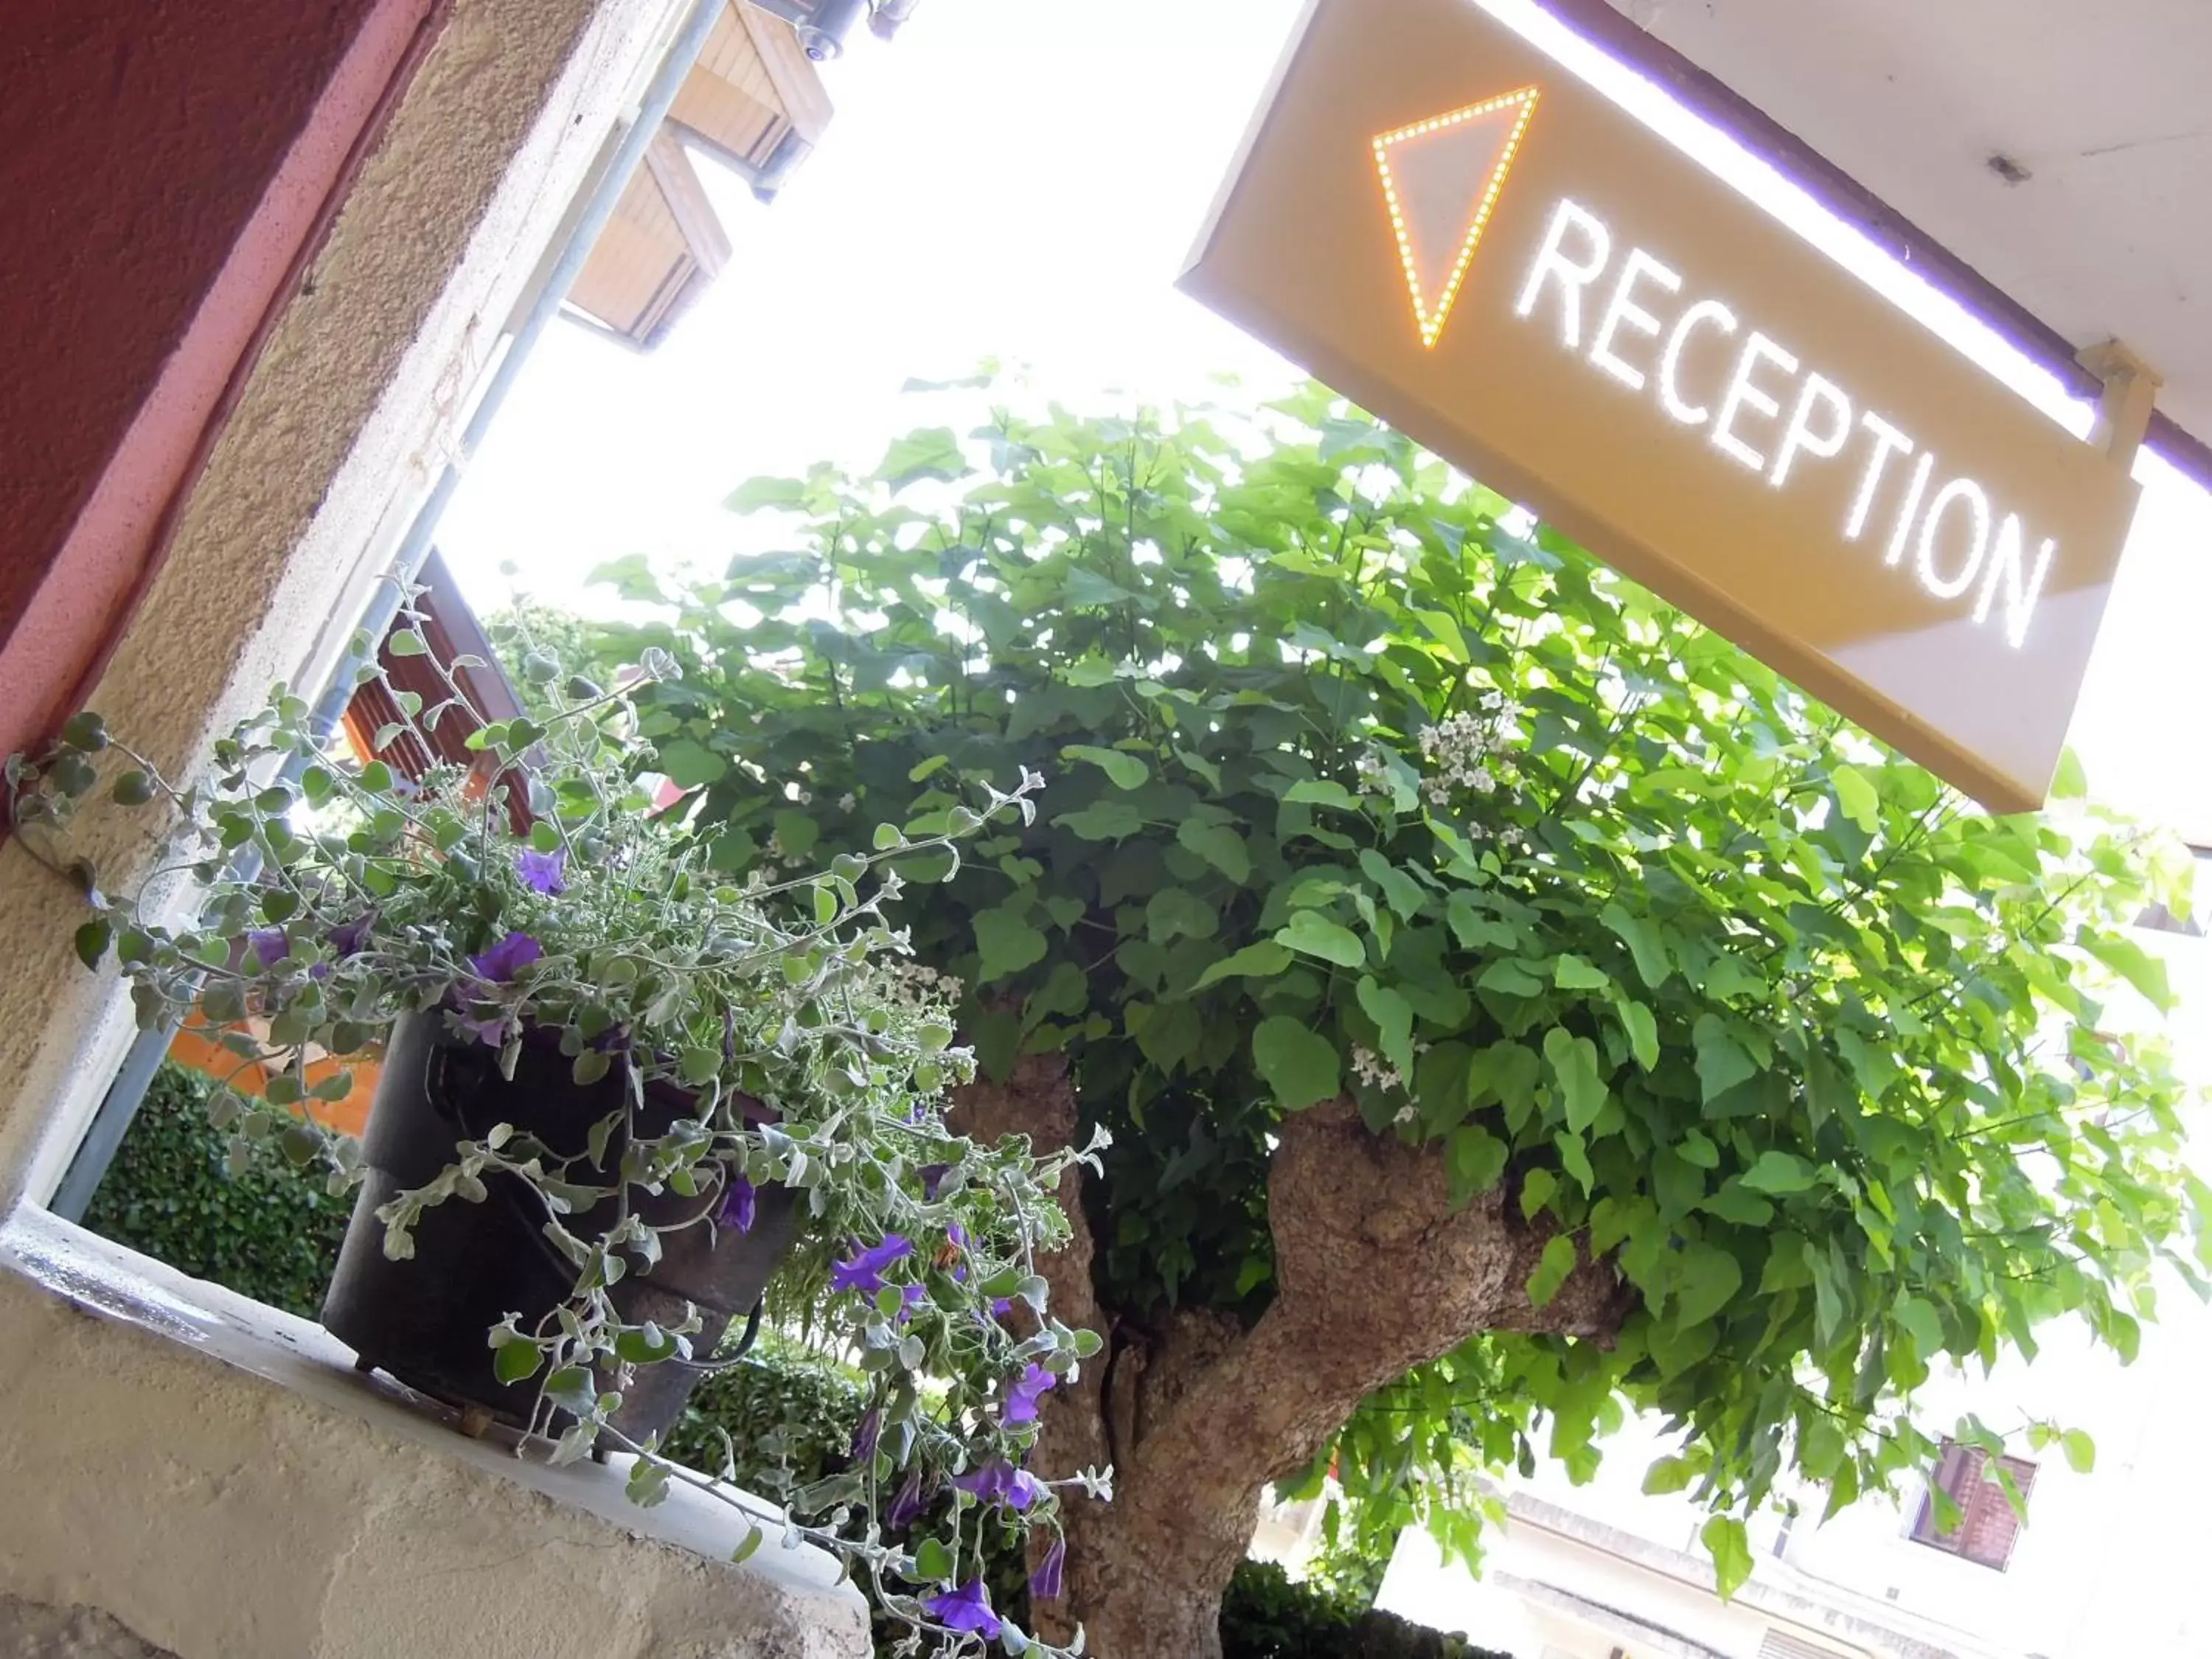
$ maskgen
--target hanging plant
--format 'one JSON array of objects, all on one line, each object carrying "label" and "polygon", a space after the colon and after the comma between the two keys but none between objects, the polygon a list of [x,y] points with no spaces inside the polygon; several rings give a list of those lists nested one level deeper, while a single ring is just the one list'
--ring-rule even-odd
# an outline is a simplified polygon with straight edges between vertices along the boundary
[{"label": "hanging plant", "polygon": [[[1033,818],[1036,775],[913,828],[878,827],[872,848],[810,872],[792,848],[744,866],[655,814],[636,771],[629,696],[574,679],[548,717],[483,723],[451,676],[466,660],[441,666],[451,695],[434,706],[395,690],[404,725],[422,738],[445,720],[470,720],[477,765],[438,767],[417,781],[333,753],[302,699],[283,690],[216,744],[205,777],[179,784],[84,714],[45,753],[6,763],[9,813],[28,846],[58,866],[54,832],[95,793],[173,816],[152,874],[120,896],[79,869],[90,909],[75,939],[87,967],[118,963],[146,1030],[196,1018],[270,1080],[259,1096],[218,1086],[210,1106],[240,1166],[270,1149],[338,1191],[363,1187],[346,1257],[374,1256],[380,1294],[417,1323],[476,1304],[497,1310],[462,1336],[482,1371],[389,1370],[459,1404],[510,1416],[559,1464],[612,1449],[629,1455],[630,1496],[651,1505],[678,1481],[737,1502],[732,1486],[673,1462],[623,1408],[665,1366],[689,1378],[711,1368],[724,1319],[662,1285],[671,1259],[712,1263],[768,1228],[789,1231],[777,1292],[826,1340],[854,1353],[872,1389],[847,1467],[789,1496],[784,1535],[838,1552],[915,1640],[1048,1654],[991,1607],[980,1582],[986,1529],[1058,1532],[1061,1488],[1108,1492],[1103,1473],[1048,1485],[1026,1470],[1041,1396],[1070,1381],[1099,1339],[1054,1320],[1036,1261],[1068,1233],[1054,1194],[1063,1171],[1096,1150],[1036,1158],[1021,1139],[982,1146],[947,1126],[945,1091],[972,1075],[940,980],[909,963],[906,937],[884,919],[909,859],[942,865],[987,823]],[[470,1208],[525,1218],[520,1251],[558,1264],[540,1306],[457,1298],[452,1270],[410,1258]],[[310,1061],[356,1054],[392,1034],[366,1143],[331,1133],[307,1114],[352,1086]],[[393,1099],[411,1091],[445,1113],[451,1139],[412,1181],[375,1152]],[[428,648],[410,611],[391,648],[419,656]],[[198,896],[185,919],[163,900],[184,879]]]}]

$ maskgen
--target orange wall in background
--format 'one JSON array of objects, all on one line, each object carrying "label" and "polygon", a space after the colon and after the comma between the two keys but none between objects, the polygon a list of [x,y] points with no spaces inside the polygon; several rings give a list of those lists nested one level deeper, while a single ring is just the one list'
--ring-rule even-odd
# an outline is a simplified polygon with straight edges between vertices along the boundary
[{"label": "orange wall in background", "polygon": [[[306,1069],[306,1081],[310,1087],[340,1072],[351,1072],[355,1083],[350,1093],[338,1102],[309,1101],[309,1114],[314,1121],[343,1134],[357,1137],[363,1133],[380,1073],[380,1064],[372,1056],[355,1056],[344,1060],[328,1058],[310,1061]],[[169,1059],[189,1069],[225,1080],[241,1093],[264,1096],[270,1075],[260,1065],[245,1062],[215,1041],[205,1026],[188,1024],[179,1029],[169,1049]]]}]

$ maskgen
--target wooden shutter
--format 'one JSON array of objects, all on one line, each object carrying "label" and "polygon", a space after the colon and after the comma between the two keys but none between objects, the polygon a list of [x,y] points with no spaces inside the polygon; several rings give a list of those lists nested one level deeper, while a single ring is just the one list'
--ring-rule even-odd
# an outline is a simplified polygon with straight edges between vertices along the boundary
[{"label": "wooden shutter", "polygon": [[652,349],[728,262],[732,245],[680,143],[666,131],[657,133],[567,296],[567,304],[615,336],[640,349]]},{"label": "wooden shutter", "polygon": [[669,118],[711,149],[756,167],[768,167],[787,143],[811,149],[828,124],[833,112],[816,64],[807,58],[789,24],[738,0],[732,0],[714,25],[700,58],[678,92]]},{"label": "wooden shutter", "polygon": [[[2017,1538],[2021,1521],[1983,1451],[1946,1440],[1932,1486],[1950,1497],[1962,1512],[1957,1527],[1941,1531],[1933,1491],[1924,1500],[1911,1534],[1915,1540],[2002,1571],[2006,1568]],[[2027,1460],[2008,1456],[2001,1460],[2026,1501],[2033,1489],[2037,1465]]]},{"label": "wooden shutter", "polygon": [[[392,635],[409,625],[405,617],[396,618],[380,645],[377,662],[383,676],[357,686],[343,717],[343,729],[359,759],[382,759],[396,775],[419,781],[436,765],[456,765],[471,772],[471,795],[478,797],[489,782],[491,757],[467,748],[467,740],[486,719],[505,721],[524,712],[474,615],[435,550],[427,558],[418,580],[423,590],[415,599],[425,653],[398,656],[391,648]],[[516,834],[526,832],[532,821],[518,781],[513,781],[507,813]],[[410,692],[422,699],[422,715],[411,722],[403,718],[394,691]],[[453,704],[447,675],[467,694],[468,704]],[[456,665],[464,656],[476,657],[485,667]]]}]

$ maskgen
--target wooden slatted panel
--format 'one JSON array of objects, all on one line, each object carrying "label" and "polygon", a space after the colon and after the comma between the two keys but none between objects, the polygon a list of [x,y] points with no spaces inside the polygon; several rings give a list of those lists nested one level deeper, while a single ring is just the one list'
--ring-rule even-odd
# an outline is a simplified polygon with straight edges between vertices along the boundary
[{"label": "wooden slatted panel", "polygon": [[716,19],[701,57],[685,78],[645,166],[630,183],[568,295],[568,304],[641,348],[654,343],[729,258],[729,243],[673,134],[680,131],[708,150],[750,167],[763,168],[805,153],[828,122],[832,111],[815,65],[806,58],[789,25],[738,0],[731,0]]},{"label": "wooden slatted panel", "polygon": [[567,300],[612,331],[641,343],[691,276],[695,264],[682,228],[664,195],[660,183],[651,169],[641,167],[632,179],[571,289]]},{"label": "wooden slatted panel", "polygon": [[[2007,1565],[2017,1540],[2021,1520],[1993,1472],[1983,1468],[1960,1530],[1961,1536],[1960,1553],[1975,1561],[2002,1570]],[[2004,1468],[2011,1474],[2025,1503],[2032,1492],[2036,1466],[2021,1459],[2003,1458]]]},{"label": "wooden slatted panel", "polygon": [[690,129],[713,145],[754,166],[766,166],[788,126],[781,98],[744,19],[735,4],[724,8],[697,64],[687,76],[671,108],[670,118]]},{"label": "wooden slatted panel", "polygon": [[[424,591],[415,600],[419,617],[414,626],[428,650],[412,655],[394,654],[391,637],[409,623],[396,618],[379,648],[377,665],[382,674],[357,686],[343,716],[344,732],[359,760],[380,759],[400,776],[420,781],[435,764],[466,769],[465,798],[479,800],[491,781],[495,757],[468,747],[467,740],[483,723],[477,713],[502,721],[523,712],[510,685],[495,665],[479,669],[458,665],[465,655],[492,664],[492,649],[434,550],[422,573]],[[532,822],[519,777],[509,777],[508,817],[516,835],[526,833]],[[409,692],[421,699],[421,714],[414,720],[404,720],[394,692]],[[466,694],[467,702],[454,702],[448,677]]]},{"label": "wooden slatted panel", "polygon": [[670,129],[664,128],[653,140],[645,156],[645,166],[659,185],[663,198],[696,265],[708,276],[717,276],[728,262],[732,250],[726,232],[685,149]]},{"label": "wooden slatted panel", "polygon": [[818,140],[834,112],[816,64],[806,57],[789,24],[755,8],[732,0],[718,20],[701,59],[688,76],[672,108],[671,118],[711,147],[753,167],[766,167],[791,138],[810,147]]},{"label": "wooden slatted panel", "polygon": [[752,5],[741,7],[741,15],[755,50],[775,89],[775,102],[790,127],[810,145],[818,142],[834,112],[817,64],[807,57],[792,25]]},{"label": "wooden slatted panel", "polygon": [[750,32],[734,4],[726,6],[710,33],[709,40],[696,64],[694,73],[704,72],[731,84],[763,105],[779,108],[773,85]]}]

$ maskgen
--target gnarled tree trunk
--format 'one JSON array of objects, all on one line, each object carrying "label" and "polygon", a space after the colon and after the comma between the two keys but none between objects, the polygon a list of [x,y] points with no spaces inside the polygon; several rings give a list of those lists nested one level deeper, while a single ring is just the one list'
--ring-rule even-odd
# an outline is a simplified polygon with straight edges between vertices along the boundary
[{"label": "gnarled tree trunk", "polygon": [[[1287,1119],[1269,1173],[1270,1224],[1278,1259],[1276,1299],[1249,1332],[1218,1316],[1181,1314],[1153,1343],[1115,1346],[1085,1367],[1079,1386],[1045,1396],[1035,1468],[1048,1479],[1112,1462],[1115,1498],[1109,1506],[1073,1496],[1066,1502],[1067,1598],[1032,1610],[1037,1634],[1064,1641],[1080,1620],[1091,1652],[1108,1659],[1215,1659],[1220,1595],[1250,1542],[1264,1485],[1304,1468],[1367,1395],[1482,1330],[1540,1330],[1609,1339],[1632,1305],[1613,1267],[1584,1258],[1550,1303],[1533,1308],[1524,1289],[1550,1233],[1518,1219],[1501,1188],[1453,1212],[1440,1158],[1369,1133],[1349,1103],[1338,1100]],[[1074,1102],[1062,1061],[1025,1057],[1005,1085],[971,1085],[962,1103],[968,1133],[1027,1133],[1039,1151],[1065,1143],[1074,1129]],[[1072,1174],[1060,1195],[1075,1223],[1075,1243],[1041,1266],[1059,1318],[1107,1334],[1091,1279],[1092,1246]]]}]

